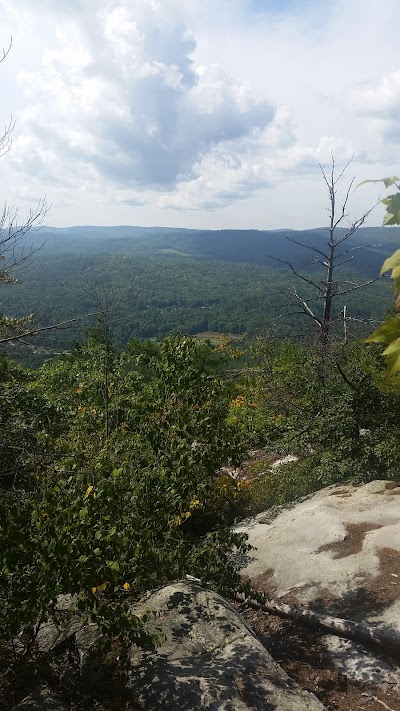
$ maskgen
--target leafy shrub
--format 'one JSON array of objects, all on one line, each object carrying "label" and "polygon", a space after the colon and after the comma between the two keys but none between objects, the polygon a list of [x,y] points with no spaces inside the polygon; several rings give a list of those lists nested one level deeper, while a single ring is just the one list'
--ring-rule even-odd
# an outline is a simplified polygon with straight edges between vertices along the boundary
[{"label": "leafy shrub", "polygon": [[242,429],[248,429],[252,437],[255,430],[253,417],[256,421],[258,442],[268,450],[283,453],[296,453],[300,458],[300,463],[280,470],[252,485],[253,493],[260,505],[263,499],[265,506],[295,498],[327,485],[345,480],[360,481],[398,476],[397,464],[400,453],[400,429],[397,414],[400,403],[400,383],[397,377],[387,380],[381,357],[381,347],[355,343],[345,346],[339,346],[325,351],[323,356],[317,351],[287,344],[272,347],[269,343],[262,346],[259,366],[255,375],[249,374],[246,397],[261,403],[254,414],[242,407]]},{"label": "leafy shrub", "polygon": [[[35,382],[26,384],[26,395],[46,404],[44,408],[57,413],[58,430],[53,442],[53,466],[37,476],[34,496],[26,491],[1,500],[0,548],[2,557],[0,573],[0,633],[10,639],[22,626],[57,617],[56,601],[60,592],[73,594],[80,614],[100,624],[111,635],[129,636],[140,644],[149,642],[140,621],[129,613],[128,598],[188,574],[199,577],[224,593],[240,583],[232,548],[246,549],[243,537],[230,532],[226,525],[232,518],[238,493],[235,487],[222,498],[216,471],[226,462],[238,463],[244,450],[236,428],[227,421],[231,390],[215,377],[212,350],[186,337],[168,338],[157,347],[118,354],[107,340],[95,336],[70,356],[44,366]],[[224,504],[216,509],[216,500]]]}]

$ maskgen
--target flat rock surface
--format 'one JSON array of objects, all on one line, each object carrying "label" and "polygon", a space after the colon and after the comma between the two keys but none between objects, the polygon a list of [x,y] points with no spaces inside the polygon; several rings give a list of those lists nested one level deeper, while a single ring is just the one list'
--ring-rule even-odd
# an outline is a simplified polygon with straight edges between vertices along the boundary
[{"label": "flat rock surface", "polygon": [[[323,610],[337,616],[392,630],[400,634],[400,483],[391,481],[375,481],[357,488],[350,485],[326,488],[291,508],[283,511],[276,519],[271,521],[267,512],[240,524],[236,529],[248,533],[249,543],[257,549],[249,552],[247,565],[241,572],[251,580],[254,587],[281,601],[309,607],[316,611]],[[331,635],[325,635],[324,640],[327,649],[345,674],[356,679],[397,683],[400,679],[399,668],[385,664],[383,659],[352,643],[340,641]]]},{"label": "flat rock surface", "polygon": [[325,707],[311,694],[300,689],[276,663],[238,613],[226,600],[192,582],[181,582],[169,586],[153,594],[137,611],[153,610],[159,614],[154,623],[154,629],[159,632],[161,643],[156,652],[146,654],[138,650],[134,651],[132,660],[137,671],[131,678],[132,700],[146,711],[164,710],[247,711],[322,711]]}]

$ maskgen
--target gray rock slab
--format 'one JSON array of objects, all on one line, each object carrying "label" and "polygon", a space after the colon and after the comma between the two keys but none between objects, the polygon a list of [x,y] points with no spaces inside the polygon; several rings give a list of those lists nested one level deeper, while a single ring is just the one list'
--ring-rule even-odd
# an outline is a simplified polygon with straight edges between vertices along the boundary
[{"label": "gray rock slab", "polygon": [[130,691],[134,702],[147,711],[173,710],[190,711],[322,711],[325,707],[311,694],[300,689],[274,661],[258,639],[232,606],[220,596],[205,589],[193,582],[181,582],[169,586],[155,593],[139,607],[135,607],[135,612],[140,614],[148,610],[156,612],[157,616],[152,624],[153,630],[159,634],[160,644],[154,653],[144,653],[137,649],[132,652],[133,672],[130,679]]},{"label": "gray rock slab", "polygon": [[[296,588],[299,600],[304,603],[316,598],[323,587],[338,595],[343,595],[355,581],[371,576],[376,577],[380,572],[379,549],[388,548],[400,554],[400,487],[386,489],[385,485],[394,483],[377,481],[360,487],[328,487],[294,507],[284,511],[270,523],[259,522],[268,519],[268,512],[258,516],[254,522],[250,520],[238,525],[236,530],[247,533],[250,544],[256,548],[249,553],[249,561],[242,573],[255,582],[268,571],[266,587],[279,597]],[[340,544],[350,543],[350,536],[359,540],[354,545],[355,550],[344,549],[341,555]]]},{"label": "gray rock slab", "polygon": [[[400,633],[400,483],[381,480],[357,487],[351,485],[328,487],[294,506],[283,511],[273,520],[265,513],[239,524],[236,530],[247,533],[254,550],[249,552],[246,566],[241,573],[258,589],[275,598],[317,609],[321,607],[332,614]],[[333,637],[326,637],[326,643],[336,664],[344,674],[353,678],[375,680],[400,679],[400,669],[389,669],[380,656],[375,656],[358,645],[334,641]]]}]

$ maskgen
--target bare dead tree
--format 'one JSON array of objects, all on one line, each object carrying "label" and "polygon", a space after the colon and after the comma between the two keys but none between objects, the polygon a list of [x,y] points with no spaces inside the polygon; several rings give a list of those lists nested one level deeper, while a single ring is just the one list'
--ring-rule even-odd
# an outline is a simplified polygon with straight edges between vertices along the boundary
[{"label": "bare dead tree", "polygon": [[[22,216],[17,206],[6,201],[0,211],[0,285],[18,283],[18,278],[13,275],[13,270],[31,258],[36,251],[43,245],[35,246],[26,242],[25,237],[28,233],[39,229],[44,226],[50,207],[45,197],[38,200],[36,206],[30,208],[26,214]],[[99,314],[99,311],[72,318],[48,325],[34,322],[34,313],[20,318],[7,317],[0,312],[0,346],[20,342],[30,346],[25,340],[47,331],[69,328],[78,321]],[[0,158],[4,157],[12,148],[12,134],[15,124],[13,117],[11,116],[0,137]],[[8,47],[0,52],[0,64],[5,60],[12,48],[12,39],[11,37]]]},{"label": "bare dead tree", "polygon": [[[23,241],[24,236],[33,229],[37,228],[43,224],[49,208],[45,198],[39,200],[36,206],[29,209],[28,213],[22,218],[17,207],[5,202],[0,213],[0,260],[2,264],[0,271],[0,284],[15,283],[19,281],[9,273],[32,255],[34,250],[32,246],[24,246]],[[12,148],[12,134],[15,124],[12,115],[0,138],[0,158],[5,156]],[[8,47],[2,50],[2,56],[0,56],[0,64],[5,60],[12,48],[12,39],[11,37]]]},{"label": "bare dead tree", "polygon": [[312,320],[318,329],[318,340],[322,346],[327,346],[333,325],[343,321],[345,336],[347,340],[347,308],[342,306],[339,311],[335,310],[335,300],[375,282],[379,277],[360,283],[341,278],[337,268],[352,261],[356,250],[366,248],[365,244],[346,248],[346,241],[363,225],[375,206],[366,212],[343,229],[345,220],[349,217],[348,206],[350,196],[355,180],[355,175],[348,183],[342,202],[338,204],[338,188],[353,159],[348,161],[342,170],[337,171],[333,154],[329,172],[320,164],[320,170],[328,191],[328,205],[327,209],[329,216],[328,239],[318,247],[301,241],[290,235],[285,235],[289,241],[315,254],[311,264],[318,264],[324,269],[324,277],[320,280],[300,271],[289,261],[273,257],[277,261],[287,265],[298,280],[312,288],[311,296],[304,296],[294,285],[289,291],[298,309],[292,313],[305,315]]}]

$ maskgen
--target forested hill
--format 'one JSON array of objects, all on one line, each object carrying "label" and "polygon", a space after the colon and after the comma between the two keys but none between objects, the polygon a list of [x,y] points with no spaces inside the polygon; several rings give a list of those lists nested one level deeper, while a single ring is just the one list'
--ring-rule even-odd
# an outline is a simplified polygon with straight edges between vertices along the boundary
[{"label": "forested hill", "polygon": [[[328,237],[324,228],[306,231],[272,231],[238,230],[205,231],[154,227],[94,227],[48,228],[26,235],[25,250],[31,245],[37,250],[19,272],[20,284],[1,286],[1,309],[5,314],[18,316],[34,312],[38,321],[45,324],[82,315],[99,309],[98,298],[111,304],[110,324],[112,335],[119,345],[124,345],[132,336],[161,338],[170,333],[183,332],[193,334],[211,331],[252,334],[272,324],[277,337],[304,335],[313,325],[292,312],[287,289],[297,281],[286,264],[273,258],[289,261],[302,273],[310,273],[321,267],[313,263],[315,253],[296,244],[300,242],[321,248]],[[347,279],[363,281],[377,276],[383,262],[400,244],[400,228],[363,228],[346,241],[344,249],[362,248],[350,252],[351,262],[344,264]],[[356,291],[346,297],[347,312],[357,318],[382,319],[391,302],[391,285],[380,281],[364,290]],[[82,338],[85,320],[79,328],[55,331],[34,342],[36,346],[49,348],[51,352],[70,348],[72,338]]]},{"label": "forested hill", "polygon": [[[303,266],[312,262],[312,253],[294,242],[300,242],[313,246],[321,247],[327,238],[327,228],[298,231],[281,229],[270,231],[248,230],[199,230],[175,228],[124,226],[102,227],[98,225],[66,228],[45,228],[29,239],[41,247],[39,256],[59,254],[94,253],[137,255],[171,255],[201,257],[212,260],[269,265],[274,268],[283,268],[275,259],[289,260],[295,264]],[[375,275],[379,270],[383,260],[397,249],[400,243],[400,228],[365,227],[358,230],[346,243],[346,249],[363,246],[354,256],[354,265],[360,273]],[[336,231],[340,236],[341,230]]]}]

